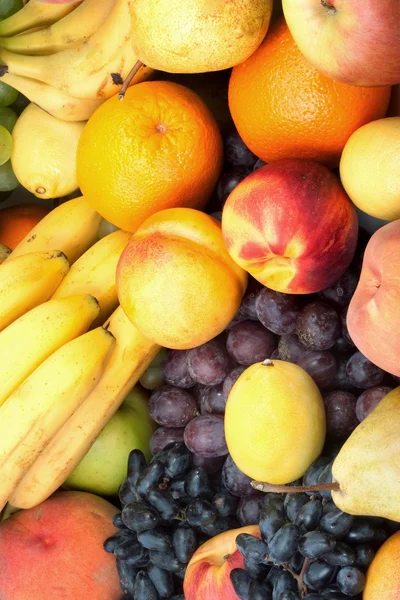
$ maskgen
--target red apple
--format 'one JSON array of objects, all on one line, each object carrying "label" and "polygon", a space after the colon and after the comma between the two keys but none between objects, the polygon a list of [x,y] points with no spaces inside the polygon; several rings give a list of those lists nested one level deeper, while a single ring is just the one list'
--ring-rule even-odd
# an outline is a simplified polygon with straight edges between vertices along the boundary
[{"label": "red apple", "polygon": [[318,70],[335,79],[354,85],[371,86],[392,85],[400,82],[400,0],[282,0],[284,16],[295,41],[304,55]]},{"label": "red apple", "polygon": [[0,600],[78,600],[83,598],[93,600],[120,600],[121,594],[115,557],[103,550],[103,541],[117,531],[110,520],[118,511],[115,507],[105,500],[95,495],[81,492],[59,492],[44,502],[33,508],[16,513],[0,524]]},{"label": "red apple", "polygon": [[400,377],[400,271],[399,267],[400,245],[400,218],[382,227],[375,232],[370,239],[365,250],[360,279],[349,306],[347,314],[347,325],[351,338],[359,350],[373,363],[392,374]]},{"label": "red apple", "polygon": [[184,592],[185,600],[239,600],[230,581],[230,572],[236,568],[244,568],[243,557],[236,548],[235,539],[241,533],[248,533],[260,537],[258,526],[254,525],[228,531],[214,537],[203,544],[193,555],[186,570],[184,582]]},{"label": "red apple", "polygon": [[336,175],[326,167],[312,160],[298,159],[285,159],[276,161],[258,169],[243,180],[230,194],[223,209],[222,222],[222,232],[227,249],[234,261],[265,286],[280,292],[296,294],[305,294],[317,292],[330,286],[345,272],[353,257],[357,241],[358,224],[355,210]]}]

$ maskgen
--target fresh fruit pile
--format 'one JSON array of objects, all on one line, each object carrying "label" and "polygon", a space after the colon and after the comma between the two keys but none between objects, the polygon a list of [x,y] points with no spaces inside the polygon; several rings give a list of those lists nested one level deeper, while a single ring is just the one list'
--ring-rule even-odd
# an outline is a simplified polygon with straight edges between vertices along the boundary
[{"label": "fresh fruit pile", "polygon": [[395,600],[400,591],[400,470],[398,434],[400,419],[400,281],[399,277],[400,225],[400,3],[396,0],[355,3],[332,0],[213,0],[4,0],[0,8],[0,201],[8,201],[0,214],[0,597],[6,600],[291,600]]}]

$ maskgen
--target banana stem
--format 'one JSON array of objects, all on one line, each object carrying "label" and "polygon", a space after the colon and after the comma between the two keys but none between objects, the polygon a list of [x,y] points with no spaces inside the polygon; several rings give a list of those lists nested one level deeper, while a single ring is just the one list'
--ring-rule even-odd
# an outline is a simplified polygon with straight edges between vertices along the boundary
[{"label": "banana stem", "polygon": [[118,95],[119,100],[123,100],[126,92],[131,82],[140,68],[145,66],[142,61],[138,60],[130,71],[122,85],[122,86]]},{"label": "banana stem", "polygon": [[8,67],[5,65],[0,65],[0,78],[4,76],[8,71]]},{"label": "banana stem", "polygon": [[262,492],[269,493],[298,493],[307,492],[330,491],[340,491],[340,486],[338,482],[327,483],[323,483],[312,486],[299,486],[277,485],[256,481],[253,480],[250,485],[255,489]]}]

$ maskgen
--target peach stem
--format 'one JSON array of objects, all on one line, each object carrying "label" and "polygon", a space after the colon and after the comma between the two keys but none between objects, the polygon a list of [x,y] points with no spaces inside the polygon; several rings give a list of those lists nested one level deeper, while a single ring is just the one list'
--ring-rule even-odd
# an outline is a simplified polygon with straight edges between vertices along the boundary
[{"label": "peach stem", "polygon": [[269,493],[298,493],[307,492],[330,491],[340,491],[340,486],[338,482],[327,483],[323,483],[312,486],[298,486],[276,485],[252,480],[251,486],[255,489],[262,492]]},{"label": "peach stem", "polygon": [[138,60],[137,60],[135,64],[127,76],[121,87],[120,91],[118,95],[119,100],[123,100],[125,94],[129,86],[129,85],[136,74],[140,69],[140,68],[145,66],[142,61]]}]

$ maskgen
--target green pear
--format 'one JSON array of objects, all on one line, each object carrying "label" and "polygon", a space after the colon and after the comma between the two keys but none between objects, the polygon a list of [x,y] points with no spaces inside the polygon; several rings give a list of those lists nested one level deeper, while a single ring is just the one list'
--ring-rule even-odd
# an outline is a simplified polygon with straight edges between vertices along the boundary
[{"label": "green pear", "polygon": [[136,57],[146,65],[155,69],[173,73],[200,73],[227,69],[245,61],[259,47],[267,32],[271,17],[273,0],[130,0],[129,4],[133,30],[132,45]]},{"label": "green pear", "polygon": [[373,516],[383,517],[396,521],[400,520],[400,388],[399,386],[385,396],[371,413],[355,429],[342,447],[334,461],[332,469],[333,482],[337,482],[339,489],[332,491],[332,499],[341,510],[354,515]]},{"label": "green pear", "polygon": [[148,393],[139,386],[135,386],[126,398],[121,406],[107,424],[87,454],[66,481],[64,487],[71,489],[82,490],[104,496],[117,495],[120,486],[126,477],[128,455],[131,450],[138,449],[144,453],[147,459],[151,457],[149,445],[150,438],[157,426],[151,419],[148,407]]}]

